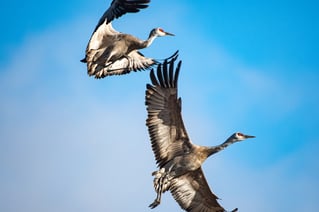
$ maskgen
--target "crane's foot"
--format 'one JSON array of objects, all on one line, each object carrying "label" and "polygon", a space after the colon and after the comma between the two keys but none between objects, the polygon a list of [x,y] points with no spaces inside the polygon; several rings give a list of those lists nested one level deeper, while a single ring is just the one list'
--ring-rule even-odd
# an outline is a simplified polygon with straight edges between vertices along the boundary
[{"label": "crane's foot", "polygon": [[238,210],[238,208],[236,208],[231,211],[232,212],[237,212]]},{"label": "crane's foot", "polygon": [[152,209],[153,209],[159,205],[160,203],[160,201],[156,199],[155,199],[153,203],[148,206]]}]

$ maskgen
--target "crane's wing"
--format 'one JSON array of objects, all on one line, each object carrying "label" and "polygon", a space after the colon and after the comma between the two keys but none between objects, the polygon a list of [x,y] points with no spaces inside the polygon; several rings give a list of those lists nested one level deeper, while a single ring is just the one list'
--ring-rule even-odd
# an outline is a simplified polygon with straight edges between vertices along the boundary
[{"label": "crane's wing", "polygon": [[[116,75],[121,75],[126,74],[132,71],[140,71],[150,69],[152,65],[154,65],[158,63],[157,61],[151,58],[148,58],[141,54],[140,52],[135,50],[131,52],[128,56],[129,57],[123,57],[120,59],[112,63],[105,63],[106,60],[103,60],[103,55],[100,56],[96,61],[92,60],[88,60],[87,63],[88,73],[90,76],[94,75],[96,79],[97,78],[103,78],[107,76]],[[90,57],[90,54],[99,54],[99,50],[91,50],[87,57]]]},{"label": "crane's wing", "polygon": [[[189,212],[227,212],[217,201],[218,197],[214,194],[211,191],[201,168],[173,179],[171,183],[170,190],[174,198],[183,209]],[[237,209],[234,209],[233,212],[237,211]]]},{"label": "crane's wing", "polygon": [[189,151],[192,145],[183,123],[181,112],[181,100],[177,94],[177,85],[179,73],[181,65],[181,61],[180,60],[175,70],[174,68],[174,63],[177,58],[177,56],[169,61],[165,60],[163,64],[158,64],[156,76],[153,69],[149,74],[153,85],[147,84],[146,97],[146,102],[148,117],[146,121],[152,145],[152,149],[155,155],[155,158],[159,167],[163,166],[172,159],[177,156]]},{"label": "crane's wing", "polygon": [[101,25],[105,22],[106,25],[116,18],[118,18],[123,15],[127,13],[135,13],[140,11],[140,9],[143,9],[148,7],[148,2],[149,4],[150,0],[113,0],[110,5],[110,6],[104,13],[100,19],[94,31],[96,31],[99,27]]},{"label": "crane's wing", "polygon": [[[145,57],[143,54],[136,50],[132,51],[127,57],[122,57],[122,58],[111,63],[111,62],[107,63],[103,56],[103,48],[98,50],[90,50],[87,55],[88,60],[87,61],[87,65],[88,73],[91,77],[93,75],[97,78],[103,78],[107,76],[116,75],[121,75],[129,73],[132,71],[136,72],[137,71],[141,71],[150,69],[154,65],[159,63],[155,59]],[[177,51],[171,56],[165,59],[169,60],[177,56],[178,52]]]},{"label": "crane's wing", "polygon": [[[120,33],[113,29],[111,22],[114,18],[118,18],[126,13],[137,13],[140,9],[147,8],[150,0],[113,0],[109,8],[105,12],[100,19],[92,34],[92,35],[86,49],[86,53],[92,49],[97,50],[104,47],[103,45],[111,43],[114,41],[114,35]],[[85,63],[88,59],[86,55],[86,58],[81,61]]]}]

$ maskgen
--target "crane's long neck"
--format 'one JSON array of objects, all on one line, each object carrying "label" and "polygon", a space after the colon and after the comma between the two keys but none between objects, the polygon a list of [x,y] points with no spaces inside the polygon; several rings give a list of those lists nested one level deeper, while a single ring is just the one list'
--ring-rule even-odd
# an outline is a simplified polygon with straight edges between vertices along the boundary
[{"label": "crane's long neck", "polygon": [[159,37],[155,34],[153,34],[151,33],[147,40],[146,39],[143,43],[143,47],[146,48],[150,46],[152,44],[156,37]]},{"label": "crane's long neck", "polygon": [[224,149],[230,145],[238,141],[232,137],[234,136],[229,137],[224,143],[223,143],[219,145],[211,147],[209,147],[207,151],[208,153],[208,157]]}]

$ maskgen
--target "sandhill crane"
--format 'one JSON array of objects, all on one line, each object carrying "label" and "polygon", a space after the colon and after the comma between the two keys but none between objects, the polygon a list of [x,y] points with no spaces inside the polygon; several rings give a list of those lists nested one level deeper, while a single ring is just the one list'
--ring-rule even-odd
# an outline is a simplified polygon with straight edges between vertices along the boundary
[{"label": "sandhill crane", "polygon": [[173,34],[166,32],[161,28],[155,28],[151,31],[147,40],[141,40],[129,34],[121,33],[113,29],[112,24],[113,20],[127,13],[134,13],[138,12],[142,9],[147,8],[150,0],[113,0],[108,8],[100,19],[91,37],[86,49],[86,57],[80,61],[86,63],[89,76],[93,75],[97,78],[102,78],[111,75],[120,75],[128,73],[132,71],[144,70],[150,68],[152,65],[157,64],[157,61],[151,58],[145,57],[138,50],[150,46],[156,37],[166,36],[169,35],[173,36]]},{"label": "sandhill crane", "polygon": [[[222,144],[212,147],[200,146],[192,143],[185,129],[181,113],[181,98],[178,98],[177,89],[178,78],[181,65],[181,60],[178,64],[174,73],[174,59],[169,62],[165,61],[158,65],[156,75],[152,69],[150,75],[152,85],[147,83],[146,98],[146,102],[148,117],[146,121],[154,154],[159,170],[153,172],[154,180],[154,188],[157,193],[156,199],[149,207],[154,208],[160,204],[162,193],[169,190],[174,198],[183,209],[190,212],[223,212],[227,211],[217,202],[218,197],[211,191],[202,171],[201,165],[208,157],[222,150],[233,143],[244,140],[248,138],[253,138],[255,137],[238,132],[233,134]],[[236,207],[233,211],[237,211]]]}]

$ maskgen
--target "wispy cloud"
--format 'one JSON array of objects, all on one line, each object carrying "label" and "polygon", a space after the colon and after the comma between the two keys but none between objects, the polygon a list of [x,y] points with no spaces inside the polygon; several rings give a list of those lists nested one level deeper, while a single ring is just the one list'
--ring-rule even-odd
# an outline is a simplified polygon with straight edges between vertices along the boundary
[{"label": "wispy cloud", "polygon": [[[80,30],[80,25],[69,23],[64,26],[51,29],[28,40],[17,52],[1,74],[1,90],[6,91],[1,94],[2,103],[1,108],[1,165],[4,169],[0,178],[2,186],[1,193],[2,200],[1,211],[93,211],[127,211],[131,209],[141,211],[135,207],[146,208],[149,198],[141,198],[132,194],[142,190],[147,192],[140,195],[143,197],[149,197],[152,190],[152,182],[150,173],[154,167],[153,158],[147,138],[145,123],[144,90],[145,84],[140,83],[139,89],[127,95],[128,87],[119,90],[116,80],[95,81],[87,77],[84,65],[78,62],[84,51],[81,38],[74,38],[73,34]],[[141,154],[140,149],[149,149]],[[139,187],[148,181],[147,186]],[[137,200],[143,201],[136,205]]]}]

